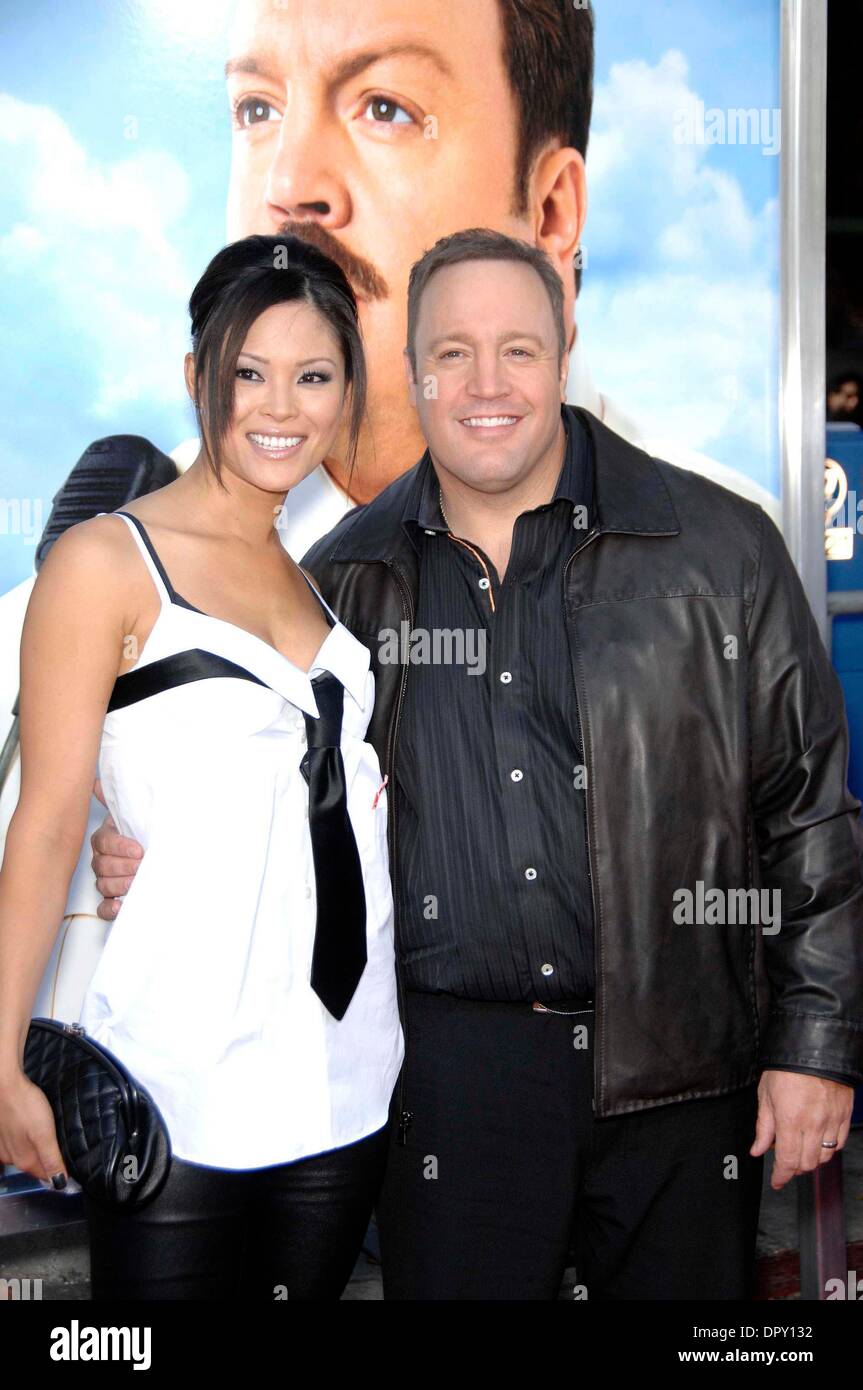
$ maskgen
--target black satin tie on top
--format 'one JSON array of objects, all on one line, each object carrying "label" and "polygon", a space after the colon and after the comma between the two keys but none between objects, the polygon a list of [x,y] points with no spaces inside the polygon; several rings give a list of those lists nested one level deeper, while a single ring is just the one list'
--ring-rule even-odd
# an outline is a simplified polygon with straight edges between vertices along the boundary
[{"label": "black satin tie on top", "polygon": [[309,821],[316,884],[317,916],[310,985],[333,1016],[340,1020],[348,1008],[367,961],[365,896],[360,858],[348,811],[345,771],[340,745],[344,694],[343,684],[328,671],[311,682],[320,714],[318,718],[305,714],[308,747],[299,767],[309,786]]}]

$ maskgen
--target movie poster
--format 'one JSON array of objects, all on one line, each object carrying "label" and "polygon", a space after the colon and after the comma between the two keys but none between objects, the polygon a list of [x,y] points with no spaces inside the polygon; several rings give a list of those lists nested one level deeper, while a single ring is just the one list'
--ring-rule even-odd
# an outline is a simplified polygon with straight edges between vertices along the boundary
[{"label": "movie poster", "polygon": [[[594,56],[576,19],[584,6],[556,0],[434,0],[423,6],[403,0],[126,0],[36,0],[4,9],[0,137],[3,207],[0,246],[4,372],[0,378],[0,739],[5,739],[0,845],[19,792],[13,721],[20,635],[40,540],[56,494],[92,442],[132,436],[150,442],[181,472],[198,453],[194,417],[183,380],[188,295],[210,259],[225,243],[253,233],[300,232],[339,262],[357,293],[369,372],[368,414],[351,487],[341,458],[328,458],[288,496],[279,523],[295,560],[357,503],[368,501],[418,460],[424,447],[404,380],[406,286],[411,265],[442,236],[467,227],[490,226],[538,243],[551,256],[562,279],[569,330],[567,398],[655,456],[703,474],[759,503],[781,524],[777,414],[779,319],[779,0],[729,0],[720,7],[685,1],[597,0]],[[92,919],[97,898],[86,852],[74,880],[68,913]],[[588,205],[582,237],[573,230],[583,187]],[[90,831],[105,813],[93,798]]]}]

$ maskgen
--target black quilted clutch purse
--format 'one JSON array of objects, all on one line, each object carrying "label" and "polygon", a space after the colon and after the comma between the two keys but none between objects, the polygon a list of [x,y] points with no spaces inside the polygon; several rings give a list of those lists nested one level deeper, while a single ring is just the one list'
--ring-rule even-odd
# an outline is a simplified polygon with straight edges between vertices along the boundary
[{"label": "black quilted clutch purse", "polygon": [[115,1210],[138,1208],[156,1196],[168,1175],[171,1161],[170,1140],[162,1114],[146,1089],[137,1083],[117,1057],[88,1037],[81,1026],[38,1017],[31,1021],[24,1049],[23,1069],[28,1078],[45,1093],[52,1107],[60,1148],[69,1173],[77,1180],[86,1196]]}]

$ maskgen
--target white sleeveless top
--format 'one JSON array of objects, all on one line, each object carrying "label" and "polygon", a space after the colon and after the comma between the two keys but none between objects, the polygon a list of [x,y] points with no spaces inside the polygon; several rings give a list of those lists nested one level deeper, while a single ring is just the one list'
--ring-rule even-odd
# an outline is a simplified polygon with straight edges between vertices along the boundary
[{"label": "white sleeveless top", "polygon": [[[239,1170],[278,1164],[349,1144],[383,1127],[404,1051],[396,994],[392,899],[386,840],[387,803],[377,754],[365,737],[375,698],[369,652],[342,624],[307,579],[333,624],[308,675],[262,639],[230,622],[204,614],[176,593],[138,518],[124,516],[161,597],[161,609],[137,664],[117,680],[102,731],[98,770],[107,804],[120,831],[144,845],[144,857],[115,920],[84,1000],[80,1021],[91,1036],[115,1053],[157,1100],[179,1159]],[[362,864],[367,919],[367,963],[345,1016],[337,1022],[310,987],[310,973],[316,921],[315,877],[308,820],[308,786],[299,769],[306,747],[304,712],[318,716],[310,678],[329,670],[345,687],[341,749],[345,768],[348,808]],[[207,654],[214,674],[177,684],[177,671],[193,648]]]}]

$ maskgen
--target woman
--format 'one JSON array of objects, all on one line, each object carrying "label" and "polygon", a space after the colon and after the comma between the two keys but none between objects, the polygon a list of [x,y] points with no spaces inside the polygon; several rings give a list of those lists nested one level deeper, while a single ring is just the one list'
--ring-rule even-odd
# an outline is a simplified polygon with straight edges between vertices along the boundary
[{"label": "woman", "polygon": [[[344,426],[352,459],[364,407],[366,378],[355,299],[342,271],[318,250],[293,237],[254,236],[228,246],[213,259],[191,296],[192,344],[184,369],[203,441],[198,459],[176,483],[70,529],[56,542],[39,573],[26,617],[21,652],[22,786],[0,874],[0,1158],[60,1186],[65,1172],[48,1100],[23,1074],[21,1060],[33,1002],[82,842],[95,772],[116,824],[148,850],[91,981],[80,1018],[88,1034],[115,1054],[155,1098],[167,1123],[175,1156],[163,1191],[138,1212],[115,1214],[88,1203],[94,1298],[338,1298],[351,1274],[384,1170],[388,1105],[404,1052],[395,987],[392,906],[386,851],[386,801],[377,755],[365,738],[375,692],[368,651],[345,629],[282,546],[274,523],[292,489],[326,457]],[[207,872],[192,888],[179,871],[191,855]]]}]

